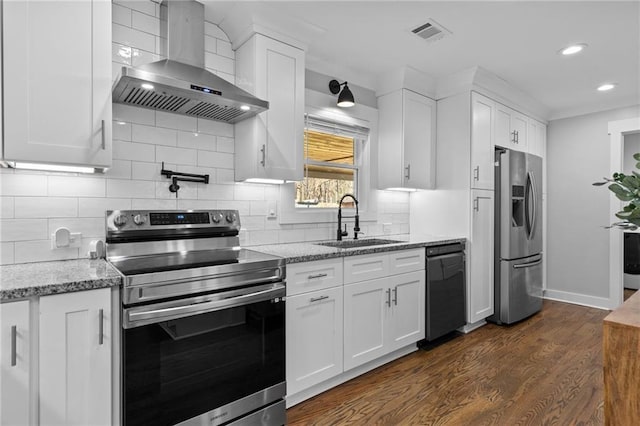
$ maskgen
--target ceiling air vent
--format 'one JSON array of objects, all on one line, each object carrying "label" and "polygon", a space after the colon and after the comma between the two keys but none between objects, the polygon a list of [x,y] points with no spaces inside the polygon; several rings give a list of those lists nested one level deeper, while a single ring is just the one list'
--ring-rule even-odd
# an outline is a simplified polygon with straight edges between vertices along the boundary
[{"label": "ceiling air vent", "polygon": [[428,19],[427,22],[413,29],[412,32],[413,33],[421,38],[430,42],[436,41],[452,33],[432,19]]}]

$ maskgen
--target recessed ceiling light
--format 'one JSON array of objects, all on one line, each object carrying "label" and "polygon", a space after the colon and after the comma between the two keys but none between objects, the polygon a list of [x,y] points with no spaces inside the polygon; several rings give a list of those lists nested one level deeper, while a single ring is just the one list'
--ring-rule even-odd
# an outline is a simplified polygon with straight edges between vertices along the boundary
[{"label": "recessed ceiling light", "polygon": [[597,88],[598,91],[608,91],[613,89],[618,85],[615,83],[604,83]]},{"label": "recessed ceiling light", "polygon": [[566,47],[557,52],[560,54],[565,55],[571,55],[579,53],[587,47],[587,44],[581,43],[577,43],[579,44],[574,44]]},{"label": "recessed ceiling light", "polygon": [[154,89],[154,86],[151,84],[147,83],[143,83],[141,86],[143,89],[150,90]]}]

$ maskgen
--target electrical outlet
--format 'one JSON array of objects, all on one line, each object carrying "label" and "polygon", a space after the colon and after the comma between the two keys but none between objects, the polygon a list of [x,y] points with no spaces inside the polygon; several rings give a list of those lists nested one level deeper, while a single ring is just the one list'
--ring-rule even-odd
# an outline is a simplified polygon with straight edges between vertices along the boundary
[{"label": "electrical outlet", "polygon": [[269,219],[273,219],[277,218],[277,202],[274,200],[269,200],[267,203],[267,218]]}]

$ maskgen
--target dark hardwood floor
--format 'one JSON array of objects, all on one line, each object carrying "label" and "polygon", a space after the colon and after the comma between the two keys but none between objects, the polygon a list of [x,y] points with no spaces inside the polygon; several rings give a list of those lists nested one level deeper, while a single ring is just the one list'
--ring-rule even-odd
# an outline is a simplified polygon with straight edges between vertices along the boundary
[{"label": "dark hardwood floor", "polygon": [[603,425],[602,321],[609,311],[545,300],[543,311],[513,326],[487,325],[467,335],[461,335],[428,351],[420,350],[359,377],[291,408],[287,412],[289,425],[563,425]]},{"label": "dark hardwood floor", "polygon": [[626,301],[630,296],[634,294],[637,290],[631,289],[629,289],[625,288],[624,291],[623,299]]}]

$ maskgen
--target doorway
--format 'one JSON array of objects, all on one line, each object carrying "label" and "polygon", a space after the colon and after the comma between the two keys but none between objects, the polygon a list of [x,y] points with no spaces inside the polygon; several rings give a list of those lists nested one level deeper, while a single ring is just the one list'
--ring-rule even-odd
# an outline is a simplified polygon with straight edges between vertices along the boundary
[{"label": "doorway", "polygon": [[[636,152],[628,153],[635,149],[636,140],[640,140],[640,116],[630,119],[609,122],[610,148],[611,152],[610,161],[610,175],[621,170],[625,172],[629,171],[625,160],[627,156],[632,155]],[[623,246],[624,233],[618,230],[612,230],[610,233],[610,256],[609,279],[609,308],[614,309],[622,304],[623,300],[624,274],[624,244]],[[614,218],[616,212],[620,211],[622,207],[622,202],[612,195],[610,198],[610,218]],[[640,141],[637,146],[640,148]],[[629,146],[625,145],[629,142]]]}]

